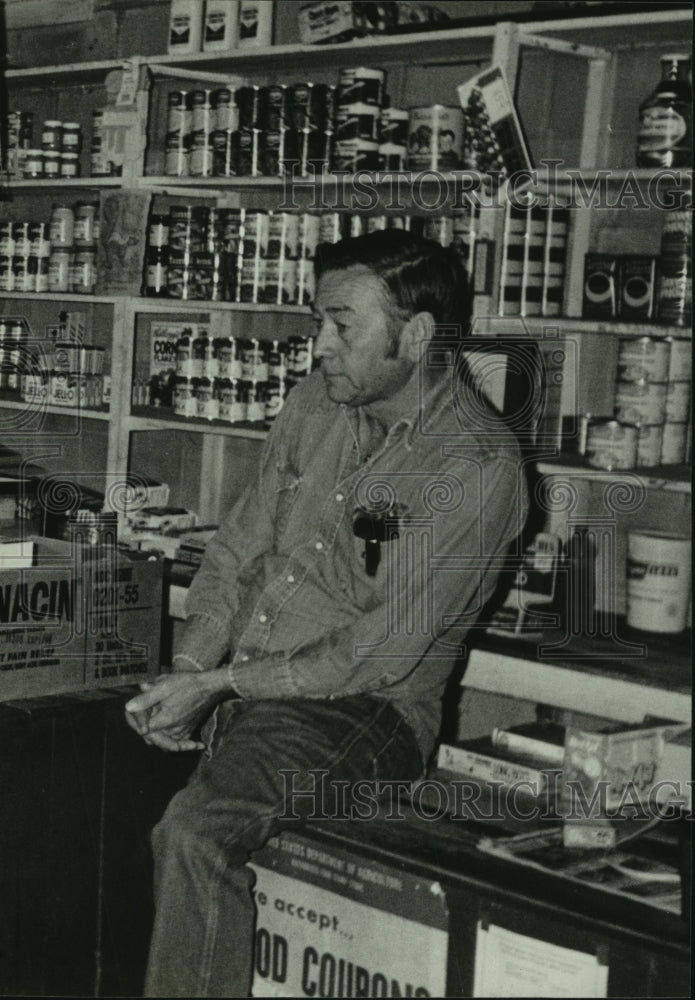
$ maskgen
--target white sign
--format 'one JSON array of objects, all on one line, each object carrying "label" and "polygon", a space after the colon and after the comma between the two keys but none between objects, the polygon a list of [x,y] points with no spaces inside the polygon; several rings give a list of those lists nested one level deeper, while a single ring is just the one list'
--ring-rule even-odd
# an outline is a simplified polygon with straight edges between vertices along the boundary
[{"label": "white sign", "polygon": [[327,847],[308,838],[286,835],[271,842],[252,866],[257,874],[255,894],[258,915],[256,936],[253,996],[260,997],[372,997],[385,996],[440,997],[445,995],[448,939],[448,914],[440,885],[373,862],[339,848]]},{"label": "white sign", "polygon": [[479,921],[477,929],[473,997],[513,997],[602,998],[607,996],[608,966],[600,964],[596,955],[569,949],[492,925],[485,927]]}]

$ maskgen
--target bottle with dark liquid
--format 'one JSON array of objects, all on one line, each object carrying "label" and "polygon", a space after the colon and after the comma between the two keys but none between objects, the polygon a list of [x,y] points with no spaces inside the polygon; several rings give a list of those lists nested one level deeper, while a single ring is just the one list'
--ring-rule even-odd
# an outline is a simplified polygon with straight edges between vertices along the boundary
[{"label": "bottle with dark liquid", "polygon": [[692,162],[692,90],[689,78],[691,57],[686,54],[669,54],[661,57],[662,78],[654,91],[641,105],[639,111],[639,130],[637,140],[636,162],[638,167],[657,168],[689,167]]}]

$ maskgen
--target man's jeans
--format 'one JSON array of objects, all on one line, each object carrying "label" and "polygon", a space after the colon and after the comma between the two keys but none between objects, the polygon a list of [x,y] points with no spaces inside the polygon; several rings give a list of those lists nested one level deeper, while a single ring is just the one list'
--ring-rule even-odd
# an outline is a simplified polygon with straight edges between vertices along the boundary
[{"label": "man's jeans", "polygon": [[[175,796],[153,834],[156,912],[145,990],[149,997],[249,997],[251,985],[255,910],[251,893],[253,873],[244,863],[275,832],[293,825],[290,819],[277,820],[284,813],[314,813],[314,796],[298,796],[290,802],[286,791],[316,788],[318,783],[309,770],[327,770],[325,782],[365,779],[415,780],[423,769],[414,734],[398,711],[385,701],[365,694],[327,700],[241,701],[224,704],[220,710],[211,759],[202,759],[188,786]],[[296,769],[294,777],[280,775],[280,769]],[[329,816],[333,810],[329,795],[323,807]]]}]

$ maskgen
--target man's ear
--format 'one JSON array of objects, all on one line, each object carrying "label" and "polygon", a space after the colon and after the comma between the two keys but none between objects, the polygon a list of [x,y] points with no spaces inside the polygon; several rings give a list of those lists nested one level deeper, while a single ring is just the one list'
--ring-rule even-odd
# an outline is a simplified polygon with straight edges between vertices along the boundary
[{"label": "man's ear", "polygon": [[433,316],[428,312],[419,312],[412,316],[404,326],[401,336],[401,355],[413,363],[419,362],[421,354],[421,344],[432,339],[434,334],[435,322]]}]

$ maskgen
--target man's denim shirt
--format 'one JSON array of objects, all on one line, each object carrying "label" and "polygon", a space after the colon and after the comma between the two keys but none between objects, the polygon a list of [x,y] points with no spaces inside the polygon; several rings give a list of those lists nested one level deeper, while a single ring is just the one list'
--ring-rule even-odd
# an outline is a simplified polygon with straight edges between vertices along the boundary
[{"label": "man's denim shirt", "polygon": [[[425,762],[430,754],[440,725],[442,692],[454,661],[493,588],[510,542],[520,534],[527,510],[521,457],[514,439],[487,407],[452,388],[452,378],[445,374],[422,395],[419,412],[376,435],[374,424],[362,410],[329,401],[320,373],[314,373],[293,389],[265,444],[258,475],[222,523],[191,586],[186,603],[187,624],[174,661],[174,669],[212,669],[227,661],[230,682],[242,699],[331,698],[365,692],[387,699],[401,711],[415,732]],[[381,543],[377,574],[368,576],[363,555],[366,543],[352,532],[357,508],[383,512],[395,503],[399,513],[397,538]],[[371,438],[371,456],[361,443]]]}]

